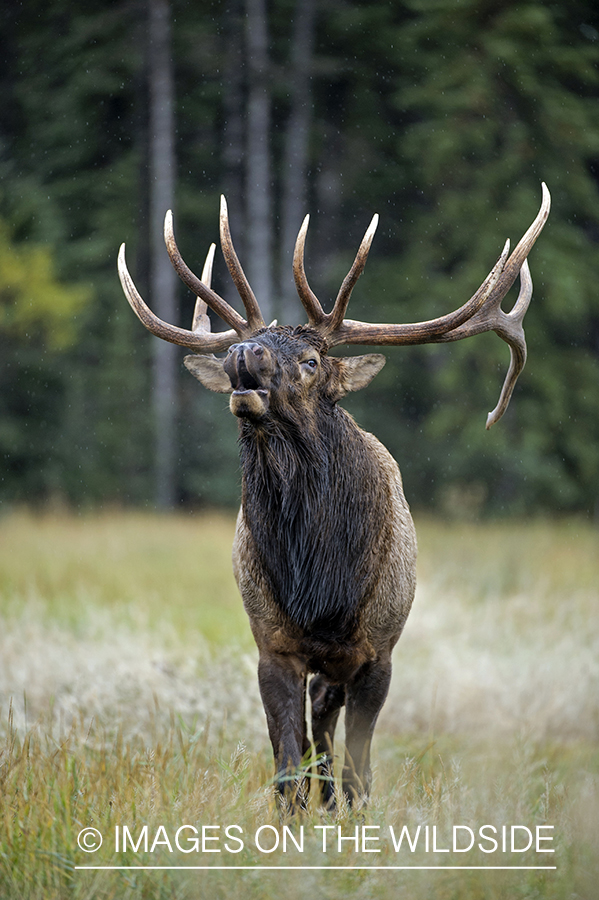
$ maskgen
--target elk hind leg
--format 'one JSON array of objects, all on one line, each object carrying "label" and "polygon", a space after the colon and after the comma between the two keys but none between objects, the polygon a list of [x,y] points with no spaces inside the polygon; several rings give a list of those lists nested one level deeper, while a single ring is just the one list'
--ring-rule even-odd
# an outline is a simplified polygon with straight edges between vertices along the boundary
[{"label": "elk hind leg", "polygon": [[310,688],[312,731],[312,735],[316,753],[320,759],[317,770],[321,780],[321,793],[322,801],[329,809],[335,806],[334,794],[333,748],[335,730],[341,708],[345,702],[345,685],[332,683],[323,674],[318,674],[310,681]]}]

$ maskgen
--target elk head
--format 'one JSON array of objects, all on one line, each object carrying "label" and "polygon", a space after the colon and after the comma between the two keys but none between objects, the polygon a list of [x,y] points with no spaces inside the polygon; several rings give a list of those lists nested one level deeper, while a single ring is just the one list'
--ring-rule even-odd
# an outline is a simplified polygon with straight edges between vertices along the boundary
[{"label": "elk head", "polygon": [[[526,360],[526,347],[522,322],[532,295],[532,283],[526,258],[545,224],[550,208],[550,193],[544,183],[539,213],[510,256],[508,239],[495,266],[472,297],[460,309],[439,318],[412,324],[369,324],[344,318],[353,288],[364,268],[379,217],[375,215],[363,239],[351,269],[342,284],[332,311],[327,315],[307,282],[304,267],[304,250],[309,218],[304,219],[295,247],[293,269],[297,290],[308,317],[308,324],[294,329],[287,326],[265,325],[259,306],[240,264],[231,241],[226,202],[221,197],[220,234],[224,258],[247,312],[245,319],[210,287],[215,245],[210,248],[201,280],[186,266],[176,245],[170,210],[165,217],[165,243],[174,268],[197,298],[191,330],[177,328],[156,318],[140,296],[126,267],[124,245],[120,249],[118,267],[122,286],[129,303],[143,324],[156,336],[194,351],[194,355],[185,357],[186,367],[210,390],[231,394],[230,406],[233,413],[256,424],[310,409],[310,396],[332,404],[347,393],[365,387],[386,362],[380,353],[343,359],[329,357],[326,351],[339,344],[402,345],[453,341],[493,330],[510,346],[511,360],[497,406],[488,416],[486,425],[488,429],[505,413],[516,382]],[[521,291],[511,311],[505,314],[500,304],[519,274]],[[228,331],[211,333],[207,310],[208,306],[231,327]],[[211,355],[220,351],[228,351],[224,360]]]},{"label": "elk head", "polygon": [[270,326],[255,333],[252,337],[231,346],[225,359],[195,355],[185,357],[185,366],[209,389],[230,394],[230,409],[236,416],[250,420],[256,425],[273,419],[280,420],[307,419],[317,400],[326,403],[334,403],[346,394],[366,386],[386,362],[380,353],[344,359],[327,357],[327,344],[316,331],[309,327]]}]

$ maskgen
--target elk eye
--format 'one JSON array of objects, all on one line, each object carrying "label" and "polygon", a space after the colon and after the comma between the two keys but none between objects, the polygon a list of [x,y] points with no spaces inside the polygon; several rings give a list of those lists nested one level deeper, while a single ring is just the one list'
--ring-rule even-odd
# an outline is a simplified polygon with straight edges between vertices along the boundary
[{"label": "elk eye", "polygon": [[309,359],[304,363],[307,365],[312,369],[314,369],[317,367],[318,363],[316,359]]}]

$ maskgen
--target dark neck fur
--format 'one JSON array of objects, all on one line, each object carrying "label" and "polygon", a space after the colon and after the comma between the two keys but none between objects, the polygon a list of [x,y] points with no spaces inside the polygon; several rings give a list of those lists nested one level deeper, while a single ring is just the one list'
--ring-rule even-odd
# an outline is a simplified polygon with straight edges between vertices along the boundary
[{"label": "dark neck fur", "polygon": [[292,419],[282,420],[270,419],[266,426],[256,427],[245,421],[241,423],[240,440],[243,481],[243,512],[267,579],[276,601],[293,622],[315,638],[348,639],[355,625],[359,605],[378,573],[373,568],[388,501],[386,483],[365,443],[363,434],[350,416],[336,406],[322,404],[311,425]]}]

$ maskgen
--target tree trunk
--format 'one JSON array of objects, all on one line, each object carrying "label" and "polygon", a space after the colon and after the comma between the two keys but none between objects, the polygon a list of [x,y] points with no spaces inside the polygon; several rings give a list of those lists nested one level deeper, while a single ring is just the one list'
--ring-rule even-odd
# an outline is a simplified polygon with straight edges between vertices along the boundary
[{"label": "tree trunk", "polygon": [[[224,107],[224,117],[223,152],[225,193],[228,203],[230,225],[237,253],[242,260],[246,259],[247,242],[246,237],[244,199],[245,145],[246,130],[244,82],[245,72],[244,33],[244,0],[232,0],[226,5],[225,32],[226,48],[225,52]],[[226,277],[223,287],[222,296],[235,308],[239,308],[239,295],[231,279]]]},{"label": "tree trunk", "polygon": [[292,276],[292,259],[296,236],[306,211],[306,192],[309,135],[311,112],[311,94],[310,85],[314,24],[315,0],[297,0],[294,27],[291,67],[291,107],[286,134],[282,182],[282,219],[279,276],[281,312],[282,321],[290,323],[297,319],[300,307]]},{"label": "tree trunk", "polygon": [[[163,226],[165,211],[173,207],[175,170],[174,149],[174,94],[170,39],[170,12],[168,0],[149,0],[149,58],[148,62],[150,98],[150,196],[151,277],[150,293],[153,310],[161,319],[172,323],[176,321],[176,276],[164,247]],[[155,433],[155,501],[158,508],[167,509],[174,507],[176,492],[175,467],[176,427],[176,382],[177,348],[171,344],[159,339],[153,339],[153,390]]]},{"label": "tree trunk", "polygon": [[246,227],[246,243],[248,255],[246,271],[267,325],[272,317],[272,214],[269,139],[270,117],[270,93],[268,63],[268,44],[265,0],[246,0],[246,41],[249,76],[247,139],[246,199],[247,206]]}]

